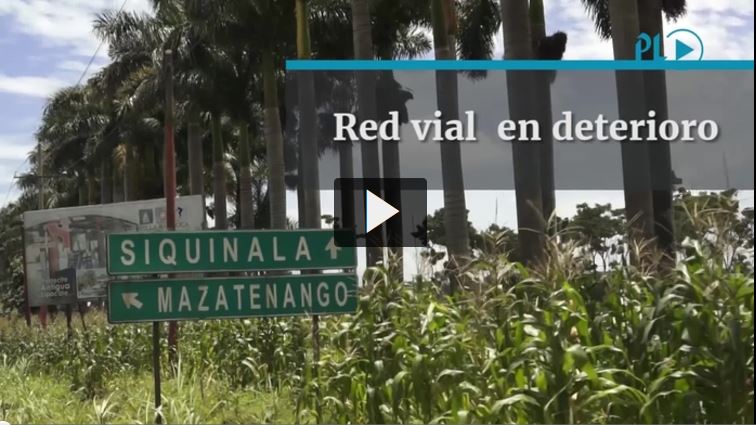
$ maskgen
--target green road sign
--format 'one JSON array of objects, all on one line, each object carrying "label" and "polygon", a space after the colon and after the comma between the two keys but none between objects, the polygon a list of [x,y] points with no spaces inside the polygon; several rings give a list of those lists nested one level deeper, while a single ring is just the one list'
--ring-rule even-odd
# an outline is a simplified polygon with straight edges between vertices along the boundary
[{"label": "green road sign", "polygon": [[348,237],[355,238],[350,230],[322,230],[252,231],[153,232],[145,233],[116,233],[108,235],[107,273],[114,275],[236,271],[318,269],[339,269],[356,267],[356,251],[354,247],[341,247],[336,244],[335,232],[347,232]]},{"label": "green road sign", "polygon": [[156,321],[213,319],[318,314],[354,313],[357,306],[357,277],[353,274],[318,274],[312,275],[290,275],[220,278],[175,279],[130,281],[122,280],[112,281],[108,283],[109,323],[151,322]]}]

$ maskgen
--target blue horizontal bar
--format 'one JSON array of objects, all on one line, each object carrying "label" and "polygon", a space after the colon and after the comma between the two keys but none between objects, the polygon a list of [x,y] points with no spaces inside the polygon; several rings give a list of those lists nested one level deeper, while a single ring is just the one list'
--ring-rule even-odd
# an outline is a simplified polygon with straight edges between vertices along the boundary
[{"label": "blue horizontal bar", "polygon": [[325,71],[380,70],[458,70],[462,71],[477,70],[678,70],[682,71],[693,70],[754,70],[754,60],[713,60],[691,61],[656,60],[643,61],[635,60],[297,60],[286,60],[286,69],[291,71],[302,70]]}]

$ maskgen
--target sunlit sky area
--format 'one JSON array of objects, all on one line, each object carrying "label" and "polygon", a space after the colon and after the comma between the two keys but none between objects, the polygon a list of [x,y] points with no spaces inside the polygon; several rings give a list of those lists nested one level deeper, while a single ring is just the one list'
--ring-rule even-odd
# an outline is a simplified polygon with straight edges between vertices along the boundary
[{"label": "sunlit sky area", "polygon": [[[150,13],[150,0],[2,0],[0,4],[0,105],[0,207],[15,198],[18,192],[12,185],[14,174],[27,170],[27,156],[35,144],[34,135],[46,99],[59,88],[83,81],[108,63],[107,46],[100,43],[91,31],[91,23],[96,13],[105,9],[123,9]],[[704,59],[752,59],[754,48],[754,3],[749,0],[732,0],[728,1],[695,1],[688,4],[689,13],[677,22],[667,24],[667,32],[677,28],[692,28],[699,34],[706,44]],[[545,0],[547,28],[549,32],[560,30],[567,32],[569,37],[565,59],[608,59],[612,57],[610,43],[599,39],[579,0]],[[501,36],[497,36],[497,57],[502,57]]]}]

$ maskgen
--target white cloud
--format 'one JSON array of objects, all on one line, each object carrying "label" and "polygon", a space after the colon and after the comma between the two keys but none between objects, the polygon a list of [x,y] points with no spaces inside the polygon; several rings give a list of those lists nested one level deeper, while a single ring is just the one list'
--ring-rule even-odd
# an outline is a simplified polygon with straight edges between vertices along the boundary
[{"label": "white cloud", "polygon": [[58,69],[66,71],[70,71],[78,73],[84,72],[87,68],[88,63],[87,62],[72,60],[66,60],[61,62],[56,65]]},{"label": "white cloud", "polygon": [[30,151],[30,147],[18,145],[4,146],[0,146],[0,160],[23,160],[27,158]]},{"label": "white cloud", "polygon": [[24,170],[19,167],[18,163],[4,162],[0,159],[0,208],[4,207],[8,201],[14,200],[18,194],[18,190],[15,186],[15,172],[20,172]]},{"label": "white cloud", "polygon": [[0,93],[6,93],[44,98],[49,96],[57,90],[65,86],[66,82],[54,77],[22,76],[11,76],[0,74]]},{"label": "white cloud", "polygon": [[[32,36],[37,38],[49,46],[62,47],[70,49],[71,53],[80,56],[92,56],[99,42],[92,33],[92,23],[97,13],[110,9],[118,9],[125,3],[124,10],[145,11],[150,11],[149,0],[3,0],[0,4],[0,16],[7,15],[14,24],[11,29],[15,32]],[[106,57],[107,49],[101,49],[99,56]]]},{"label": "white cloud", "polygon": [[[707,2],[693,1],[688,3],[688,14],[677,22],[669,22],[664,26],[667,33],[675,29],[684,28],[693,30],[702,38],[704,45],[704,59],[754,59],[754,5],[753,1],[735,0]],[[664,49],[670,49],[672,40],[668,39]]]},{"label": "white cloud", "polygon": [[35,142],[32,138],[26,135],[6,134],[0,134],[0,161],[20,161],[25,160],[33,147]]},{"label": "white cloud", "polygon": [[[665,22],[665,33],[678,28],[687,28],[695,31],[703,40],[705,47],[704,59],[754,59],[754,32],[753,27],[754,3],[750,0],[688,1],[688,13],[676,22]],[[611,42],[598,38],[593,23],[581,4],[575,0],[545,0],[546,23],[548,32],[566,31],[569,37],[565,59],[613,59]],[[673,51],[670,43],[674,40],[668,39],[665,48],[669,51]],[[497,39],[497,47],[501,52],[501,41]]]}]

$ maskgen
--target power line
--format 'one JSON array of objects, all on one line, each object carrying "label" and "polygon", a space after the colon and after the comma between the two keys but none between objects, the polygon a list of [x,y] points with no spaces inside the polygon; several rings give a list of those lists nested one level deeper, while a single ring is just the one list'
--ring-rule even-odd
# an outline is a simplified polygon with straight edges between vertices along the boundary
[{"label": "power line", "polygon": [[[82,72],[77,81],[76,86],[79,86],[88,72],[101,49],[104,44],[105,40],[103,38],[100,42],[92,55],[89,60],[85,68]],[[11,182],[8,187],[4,201],[2,207],[7,205],[10,194],[13,187],[15,183]],[[129,0],[123,0],[118,10],[117,14],[119,14],[123,11],[125,7]],[[14,179],[18,171],[28,160],[27,157],[14,171]]]},{"label": "power line", "polygon": [[[0,208],[4,207],[8,204],[8,200],[10,196],[11,190],[16,183],[13,181],[11,181],[8,186],[8,190],[6,193],[5,199],[1,207]],[[18,165],[14,171],[13,175],[15,180],[16,174],[21,167],[25,165],[28,160],[28,157],[22,161],[21,164]]]},{"label": "power line", "polygon": [[104,40],[102,40],[99,44],[94,53],[90,59],[87,65],[78,79],[76,84],[75,85],[75,86],[79,86],[84,77],[90,68],[95,58],[104,44]]},{"label": "power line", "polygon": [[[89,60],[87,65],[80,76],[75,86],[81,85],[80,84],[90,68],[94,60],[104,44],[105,40],[103,38],[100,42],[95,51]],[[123,0],[122,4],[118,10],[117,14],[120,14],[124,9],[128,1],[129,0]]]}]

